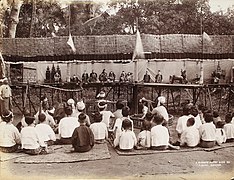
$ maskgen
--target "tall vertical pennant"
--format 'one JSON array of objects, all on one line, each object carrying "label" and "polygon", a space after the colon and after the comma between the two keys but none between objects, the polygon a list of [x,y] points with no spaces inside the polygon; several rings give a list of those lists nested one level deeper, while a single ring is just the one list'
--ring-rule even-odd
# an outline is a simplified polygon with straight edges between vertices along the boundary
[{"label": "tall vertical pennant", "polygon": [[67,42],[67,43],[71,48],[74,53],[76,52],[76,47],[75,49],[74,43],[70,32],[69,34],[69,38]]},{"label": "tall vertical pennant", "polygon": [[143,46],[139,30],[137,30],[136,35],[136,41],[135,48],[133,53],[132,60],[134,60],[136,58],[143,59],[145,58],[144,53]]}]

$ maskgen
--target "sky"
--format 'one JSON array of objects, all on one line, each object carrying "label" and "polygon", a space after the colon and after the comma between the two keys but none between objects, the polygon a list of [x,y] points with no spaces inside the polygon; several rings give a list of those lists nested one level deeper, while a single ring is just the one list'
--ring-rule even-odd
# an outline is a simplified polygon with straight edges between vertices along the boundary
[{"label": "sky", "polygon": [[[212,12],[218,11],[222,10],[222,11],[226,12],[228,7],[232,7],[232,5],[234,9],[234,0],[209,0],[209,2],[211,9]],[[101,3],[106,3],[110,0],[93,0],[93,1],[98,3],[103,2]],[[68,2],[71,0],[58,0],[61,2]],[[76,1],[81,1],[85,2],[86,1],[91,1],[89,0],[78,0]],[[72,0],[74,1],[76,0]],[[182,1],[184,0],[180,0]]]},{"label": "sky", "polygon": [[226,12],[228,10],[226,9],[233,6],[234,9],[234,0],[210,0],[209,5],[210,3],[211,11],[213,12],[217,11],[222,10]]}]

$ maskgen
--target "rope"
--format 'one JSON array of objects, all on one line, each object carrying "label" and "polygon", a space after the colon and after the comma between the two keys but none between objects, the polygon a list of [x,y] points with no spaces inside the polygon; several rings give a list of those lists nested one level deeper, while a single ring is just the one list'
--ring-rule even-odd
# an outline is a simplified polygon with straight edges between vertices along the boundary
[{"label": "rope", "polygon": [[61,91],[72,92],[78,92],[83,90],[82,86],[81,89],[77,89],[73,90],[74,89],[68,89],[55,87],[48,85],[38,85],[41,87],[53,89]]}]

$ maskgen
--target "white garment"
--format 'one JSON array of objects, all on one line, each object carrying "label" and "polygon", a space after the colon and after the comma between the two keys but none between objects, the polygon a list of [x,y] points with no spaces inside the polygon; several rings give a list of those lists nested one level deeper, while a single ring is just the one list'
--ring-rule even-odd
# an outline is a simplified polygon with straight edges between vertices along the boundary
[{"label": "white garment", "polygon": [[222,145],[221,144],[226,142],[226,134],[224,130],[225,129],[219,128],[217,128],[216,131],[216,141],[218,145]]},{"label": "white garment", "polygon": [[110,120],[111,116],[113,119],[115,117],[113,113],[110,111],[104,111],[106,110],[100,112],[101,115],[102,113],[102,123],[103,121],[106,125],[109,130],[110,124]]},{"label": "white garment", "polygon": [[[71,116],[77,118],[77,121],[79,116],[81,113],[84,113],[76,110],[75,110]],[[85,122],[87,126],[90,126],[91,122],[90,124],[90,119],[88,115],[86,113],[86,117]]]},{"label": "white garment", "polygon": [[[42,110],[41,109],[41,113],[45,114],[46,116],[46,124],[51,125],[49,126],[54,127],[56,124],[53,117],[49,114],[47,110],[46,111]],[[36,123],[37,124],[39,124],[39,120],[38,115],[39,117],[39,111],[34,115]]]},{"label": "white garment", "polygon": [[212,123],[214,122],[210,122],[208,123],[202,124],[199,129],[199,133],[201,137],[202,140],[205,141],[215,141],[216,139],[215,140],[216,132],[216,128],[214,124]]},{"label": "white garment", "polygon": [[194,126],[198,129],[199,129],[199,128],[202,124],[202,123],[199,113],[195,118],[194,116],[195,122]]},{"label": "white garment", "polygon": [[162,115],[164,119],[168,122],[169,118],[169,115],[166,108],[163,106],[159,106],[157,107],[152,110],[152,114],[156,114],[157,111],[160,115]]},{"label": "white garment", "polygon": [[161,146],[168,145],[169,143],[169,133],[167,128],[161,125],[157,125],[152,128],[151,129],[151,145],[157,147],[157,146]]},{"label": "white garment", "polygon": [[35,127],[39,135],[42,139],[44,141],[50,141],[48,140],[56,141],[56,137],[54,132],[51,127],[47,124],[41,123],[42,124],[37,124],[36,127]]},{"label": "white garment", "polygon": [[123,117],[122,113],[122,109],[117,109],[113,114],[115,117],[115,119],[122,118]]},{"label": "white garment", "polygon": [[182,132],[181,137],[181,145],[183,145],[187,144],[188,147],[194,147],[198,145],[200,141],[200,135],[198,130],[195,125],[188,127]]},{"label": "white garment", "polygon": [[123,150],[128,150],[133,149],[133,148],[137,143],[137,139],[134,132],[130,130],[124,130],[124,132],[123,130],[119,136],[115,138],[114,143],[114,145],[115,147],[119,145],[119,148]]},{"label": "white garment", "polygon": [[75,128],[80,126],[80,123],[79,123],[77,118],[73,117],[65,117],[61,119],[59,123],[58,130],[60,137],[64,138],[68,138],[72,137],[73,132]]},{"label": "white garment", "polygon": [[105,123],[101,122],[97,122],[95,123],[94,123],[90,125],[90,129],[91,129],[94,135],[94,139],[96,140],[100,140],[107,139],[108,137],[108,133],[107,128]]},{"label": "white garment", "polygon": [[229,139],[234,138],[234,124],[230,123],[228,123],[224,125],[224,129],[226,134],[227,139]]},{"label": "white garment", "polygon": [[133,130],[133,121],[128,117],[124,117],[116,119],[113,129],[113,130],[115,133],[115,137],[116,137],[121,134],[122,130],[123,132],[122,126],[122,122],[126,119],[130,120],[132,124],[132,132]]},{"label": "white garment", "polygon": [[140,146],[149,148],[151,145],[151,132],[147,130],[143,130],[145,131],[142,131],[138,134],[137,139],[137,140],[140,145]]},{"label": "white garment", "polygon": [[20,134],[18,130],[13,124],[9,123],[7,123],[3,121],[4,122],[0,122],[0,146],[3,147],[11,147],[15,145],[16,144],[20,144],[21,142],[20,138]]},{"label": "white garment", "polygon": [[187,120],[191,117],[187,115],[184,115],[180,117],[179,116],[178,121],[176,126],[176,130],[180,135],[185,129],[186,127],[187,129]]},{"label": "white garment", "polygon": [[21,135],[22,149],[36,149],[40,147],[40,146],[45,147],[46,147],[46,145],[43,140],[42,137],[39,136],[38,132],[37,132],[35,127],[29,126],[28,127],[24,127],[21,131]]}]

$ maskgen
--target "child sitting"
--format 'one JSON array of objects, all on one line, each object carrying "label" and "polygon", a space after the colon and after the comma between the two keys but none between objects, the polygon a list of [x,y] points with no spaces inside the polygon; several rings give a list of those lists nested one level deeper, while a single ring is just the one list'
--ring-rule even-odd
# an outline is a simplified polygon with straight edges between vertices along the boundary
[{"label": "child sitting", "polygon": [[226,142],[234,142],[234,124],[231,123],[232,119],[232,116],[229,112],[227,115],[226,113],[225,119],[226,125],[225,123],[224,128],[226,135],[227,139]]},{"label": "child sitting", "polygon": [[18,150],[19,143],[20,145],[21,143],[20,134],[17,128],[12,124],[13,120],[13,113],[7,110],[2,114],[1,118],[2,120],[0,123],[0,151],[8,153],[14,152]]},{"label": "child sitting", "polygon": [[151,131],[150,133],[151,127],[151,122],[149,121],[144,121],[142,125],[142,131],[138,134],[137,139],[137,141],[138,149],[143,148],[150,148],[151,144]]},{"label": "child sitting", "polygon": [[46,123],[46,115],[44,113],[40,113],[38,117],[40,124],[37,124],[36,127],[35,127],[39,135],[42,139],[47,145],[53,145],[56,140],[56,137],[54,132],[50,126]]},{"label": "child sitting", "polygon": [[100,114],[102,114],[102,123],[103,121],[106,125],[108,130],[110,127],[110,118],[114,118],[115,117],[113,113],[111,111],[105,110],[107,109],[107,105],[106,102],[102,101],[98,103],[98,107],[99,107]]},{"label": "child sitting", "polygon": [[194,147],[198,145],[200,140],[200,137],[199,132],[195,125],[195,119],[192,117],[187,120],[187,128],[182,132],[181,137],[181,141],[180,145],[183,146]]},{"label": "child sitting", "polygon": [[106,138],[108,138],[108,133],[107,128],[105,123],[101,122],[102,120],[102,115],[98,112],[97,111],[94,115],[94,123],[90,125],[90,129],[91,129],[94,135],[95,144],[96,143],[104,143]]},{"label": "child sitting", "polygon": [[145,130],[145,126],[143,126],[149,123],[150,125],[150,130],[152,126],[152,124],[153,114],[151,112],[147,112],[147,113],[142,124],[141,130],[139,131],[141,131]]},{"label": "child sitting", "polygon": [[216,128],[214,124],[213,123],[213,116],[211,112],[209,111],[207,111],[204,115],[204,119],[206,123],[201,125],[199,129],[199,133],[201,138],[200,145],[202,147],[206,148],[210,148],[214,146],[216,142],[215,135],[216,137]]},{"label": "child sitting", "polygon": [[75,128],[79,126],[78,118],[74,117],[72,117],[72,108],[68,106],[66,108],[65,106],[65,111],[66,117],[62,118],[59,123],[58,129],[59,135],[60,140],[59,141],[60,144],[71,144],[71,140],[72,134]]},{"label": "child sitting", "polygon": [[25,122],[26,122],[28,126],[23,128],[21,131],[21,133],[22,149],[23,149],[25,153],[33,155],[37,155],[42,153],[45,152],[46,152],[46,145],[42,138],[38,133],[36,130],[35,125],[35,119],[34,117],[26,116],[25,118]]},{"label": "child sitting", "polygon": [[218,121],[216,124],[216,128],[217,126],[216,131],[216,142],[218,145],[222,145],[221,144],[226,142],[226,134],[223,128],[225,123],[222,121]]},{"label": "child sitting", "polygon": [[202,124],[202,122],[198,111],[196,107],[197,106],[192,106],[190,110],[190,116],[191,114],[193,118],[194,117],[195,122],[194,125],[198,130],[199,128]]},{"label": "child sitting", "polygon": [[214,111],[213,114],[213,122],[215,125],[216,127],[217,123],[217,122],[222,121],[220,117],[218,112],[216,111]]},{"label": "child sitting", "polygon": [[114,141],[114,147],[120,146],[119,147],[119,149],[125,151],[132,151],[135,145],[136,147],[137,143],[137,139],[134,132],[131,130],[132,126],[132,122],[128,119],[124,119],[126,120],[123,120],[122,124],[122,128],[125,129],[119,134],[118,134]]},{"label": "child sitting", "polygon": [[168,128],[162,125],[164,121],[163,115],[162,117],[159,113],[158,113],[154,115],[153,121],[156,125],[155,126],[151,128],[151,149],[156,150],[164,150],[168,148],[173,149],[180,149],[180,147],[178,146],[174,146],[169,143],[169,133]]},{"label": "child sitting", "polygon": [[116,119],[113,129],[110,131],[113,131],[115,136],[115,137],[119,136],[123,129],[122,126],[122,122],[126,119],[130,120],[132,124],[131,130],[133,131],[133,123],[131,119],[129,117],[130,110],[128,106],[124,106],[126,107],[123,107],[122,112],[123,117],[121,118]]},{"label": "child sitting", "polygon": [[91,150],[94,145],[94,136],[92,130],[87,126],[86,125],[86,121],[85,123],[86,118],[86,114],[82,113],[81,113],[78,118],[78,120],[80,124],[80,126],[76,128],[75,129],[72,135],[72,146],[76,152],[86,152]]}]

